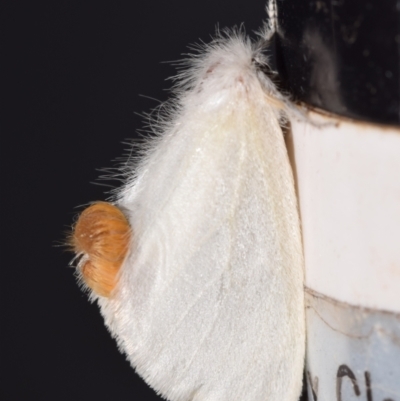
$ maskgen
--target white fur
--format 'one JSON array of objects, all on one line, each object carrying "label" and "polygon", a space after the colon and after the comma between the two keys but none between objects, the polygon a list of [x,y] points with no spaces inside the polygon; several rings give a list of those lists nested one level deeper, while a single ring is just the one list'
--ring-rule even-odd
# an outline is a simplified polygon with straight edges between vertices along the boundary
[{"label": "white fur", "polygon": [[273,84],[257,68],[256,63],[266,63],[260,51],[239,32],[219,37],[189,61],[190,68],[180,75],[176,99],[166,113],[167,117],[158,124],[160,135],[155,139],[119,194],[117,204],[125,210],[133,230],[130,252],[122,268],[118,287],[110,299],[99,299],[106,323],[134,368],[155,390],[169,400],[242,401],[296,401],[301,393],[305,342],[302,246],[293,178],[280,125],[283,104]]}]

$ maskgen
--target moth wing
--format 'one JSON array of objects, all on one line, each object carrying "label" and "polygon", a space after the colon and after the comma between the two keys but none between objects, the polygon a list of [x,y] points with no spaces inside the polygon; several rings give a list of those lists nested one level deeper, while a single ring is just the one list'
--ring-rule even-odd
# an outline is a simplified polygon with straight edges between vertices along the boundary
[{"label": "moth wing", "polygon": [[276,111],[268,102],[254,73],[230,72],[221,85],[217,66],[213,72],[218,79],[218,85],[209,78],[203,83],[201,90],[185,99],[187,107],[182,110],[141,166],[137,178],[122,192],[120,205],[126,209],[133,231],[130,253],[121,270],[118,287],[113,297],[100,300],[106,323],[137,372],[159,393],[171,400],[261,400],[297,400],[301,390],[305,338],[304,319],[302,253],[297,209],[292,175]]}]

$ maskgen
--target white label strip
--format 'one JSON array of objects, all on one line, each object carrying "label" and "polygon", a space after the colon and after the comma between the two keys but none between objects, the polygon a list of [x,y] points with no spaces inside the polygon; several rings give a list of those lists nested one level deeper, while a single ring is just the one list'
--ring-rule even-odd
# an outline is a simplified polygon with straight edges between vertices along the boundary
[{"label": "white label strip", "polygon": [[307,361],[306,372],[307,376],[309,401],[400,401],[400,314],[352,306],[327,297],[306,288],[307,344]]}]

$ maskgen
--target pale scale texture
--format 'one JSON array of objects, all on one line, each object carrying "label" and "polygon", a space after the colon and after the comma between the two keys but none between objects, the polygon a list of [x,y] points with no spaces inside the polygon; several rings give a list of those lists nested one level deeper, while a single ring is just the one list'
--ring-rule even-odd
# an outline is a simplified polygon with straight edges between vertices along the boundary
[{"label": "pale scale texture", "polygon": [[226,38],[219,38],[206,48],[203,55],[192,60],[191,69],[182,76],[183,84],[171,120],[163,125],[162,133],[121,192],[117,203],[126,210],[133,230],[130,252],[122,268],[118,287],[110,299],[99,299],[106,323],[134,368],[158,393],[171,400],[238,401],[296,401],[301,392],[305,342],[302,247],[293,178],[279,122],[280,110],[265,96],[273,85],[258,72],[252,60],[259,56],[251,44],[238,33]]}]

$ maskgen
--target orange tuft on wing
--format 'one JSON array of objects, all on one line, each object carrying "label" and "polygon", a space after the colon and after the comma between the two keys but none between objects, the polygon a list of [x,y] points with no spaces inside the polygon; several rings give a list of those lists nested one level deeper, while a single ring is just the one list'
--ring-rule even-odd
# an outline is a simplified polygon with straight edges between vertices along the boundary
[{"label": "orange tuft on wing", "polygon": [[131,231],[128,221],[120,209],[110,203],[102,202],[94,204],[83,211],[80,216],[74,227],[72,238],[72,244],[75,252],[82,257],[78,266],[84,281],[96,294],[103,296],[108,297],[117,284],[117,275],[127,253],[130,241]]}]

